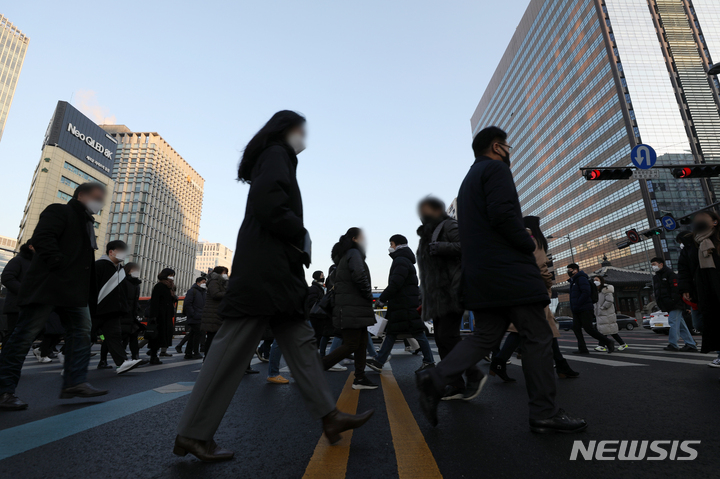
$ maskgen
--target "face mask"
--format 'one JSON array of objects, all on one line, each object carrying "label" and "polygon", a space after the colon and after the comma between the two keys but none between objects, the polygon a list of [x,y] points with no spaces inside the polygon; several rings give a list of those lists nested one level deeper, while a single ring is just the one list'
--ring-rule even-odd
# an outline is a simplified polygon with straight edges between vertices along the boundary
[{"label": "face mask", "polygon": [[175,277],[173,276],[168,276],[168,278],[167,279],[171,281],[174,281]]},{"label": "face mask", "polygon": [[222,277],[223,279],[228,280],[229,278],[230,277],[226,274],[223,274]]},{"label": "face mask", "polygon": [[130,274],[131,277],[135,278],[139,278],[140,276],[140,275],[139,271],[132,271]]},{"label": "face mask", "polygon": [[104,203],[100,201],[92,200],[90,201],[89,201],[85,204],[86,208],[90,213],[94,215],[100,212],[100,211],[104,205]]},{"label": "face mask", "polygon": [[317,279],[318,283],[323,284],[324,284],[325,280],[324,278],[320,278],[318,281]]},{"label": "face mask", "polygon": [[679,247],[681,250],[684,249],[685,246],[682,242],[679,246]]},{"label": "face mask", "polygon": [[697,221],[699,222],[694,222],[692,226],[692,229],[694,233],[702,233],[706,232],[712,228],[712,227],[709,222],[701,221]]},{"label": "face mask", "polygon": [[434,219],[434,217],[430,215],[422,215],[420,218],[422,223],[425,224],[432,222]]},{"label": "face mask", "polygon": [[115,258],[119,261],[123,261],[127,256],[127,252],[123,251],[122,251],[115,253]]},{"label": "face mask", "polygon": [[568,276],[572,277],[574,275],[574,271],[570,270],[567,271]]},{"label": "face mask", "polygon": [[[503,162],[509,167],[511,166],[510,162],[510,158],[509,151],[507,153],[501,154],[503,155],[498,154]],[[504,152],[507,147],[501,146],[501,150]]]},{"label": "face mask", "polygon": [[601,284],[600,281],[594,281],[594,284],[597,286],[595,287],[600,287]]},{"label": "face mask", "polygon": [[652,265],[651,267],[653,272],[657,272],[661,269],[660,267],[656,265]]},{"label": "face mask", "polygon": [[203,283],[199,285],[200,288],[205,289],[207,288],[207,285],[204,283]]},{"label": "face mask", "polygon": [[290,147],[295,151],[296,155],[302,152],[305,148],[305,140],[303,136],[299,133],[292,133],[288,136],[287,141]]},{"label": "face mask", "polygon": [[394,253],[396,250],[396,248],[390,247],[389,246],[388,250],[390,254]]}]

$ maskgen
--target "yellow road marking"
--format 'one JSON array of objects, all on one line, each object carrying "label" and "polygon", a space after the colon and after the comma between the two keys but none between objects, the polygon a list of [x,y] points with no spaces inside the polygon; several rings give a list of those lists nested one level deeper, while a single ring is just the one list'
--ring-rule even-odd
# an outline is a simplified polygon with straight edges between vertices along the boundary
[{"label": "yellow road marking", "polygon": [[[305,479],[310,479],[345,478],[346,474],[352,435],[352,430],[342,433],[342,440],[335,445],[331,446],[326,437],[322,435],[314,451],[303,477]],[[359,390],[353,390],[352,385],[354,378],[354,372],[349,375],[337,403],[337,408],[342,411],[349,414],[356,414],[359,395]]]},{"label": "yellow road marking", "polygon": [[436,462],[398,385],[396,380],[391,371],[384,370],[381,375],[381,380],[393,441],[398,469],[399,479],[443,479]]}]

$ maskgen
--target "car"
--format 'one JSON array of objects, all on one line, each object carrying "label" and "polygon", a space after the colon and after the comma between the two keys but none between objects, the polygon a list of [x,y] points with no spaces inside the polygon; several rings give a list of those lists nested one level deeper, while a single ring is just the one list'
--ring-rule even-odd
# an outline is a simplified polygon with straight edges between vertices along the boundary
[{"label": "car", "polygon": [[616,314],[617,320],[618,329],[632,330],[638,327],[638,323],[635,318],[627,315],[621,314]]},{"label": "car", "polygon": [[555,318],[558,323],[558,328],[562,330],[567,331],[571,330],[573,326],[573,318],[568,316],[558,316]]},{"label": "car", "polygon": [[669,326],[669,316],[667,312],[659,311],[651,314],[650,323],[652,331],[658,334],[669,334],[670,327]]},{"label": "car", "polygon": [[643,323],[643,328],[647,329],[651,329],[651,326],[650,321],[651,317],[649,316],[643,316],[643,320],[642,325]]}]

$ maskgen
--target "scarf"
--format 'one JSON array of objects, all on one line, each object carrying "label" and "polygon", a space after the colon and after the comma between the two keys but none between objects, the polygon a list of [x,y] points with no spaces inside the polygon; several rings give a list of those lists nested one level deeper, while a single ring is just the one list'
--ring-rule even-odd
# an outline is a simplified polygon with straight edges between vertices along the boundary
[{"label": "scarf", "polygon": [[714,233],[714,228],[713,228],[703,233],[699,233],[695,234],[694,238],[699,247],[698,248],[700,269],[715,269],[716,267],[713,257],[713,253],[715,252],[715,246],[713,242],[710,238]]}]

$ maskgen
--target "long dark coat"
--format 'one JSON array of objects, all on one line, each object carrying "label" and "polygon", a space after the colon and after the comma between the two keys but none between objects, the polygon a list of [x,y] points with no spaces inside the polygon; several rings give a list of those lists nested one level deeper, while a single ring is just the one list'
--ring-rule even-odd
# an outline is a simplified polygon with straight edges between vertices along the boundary
[{"label": "long dark coat", "polygon": [[[462,275],[460,238],[457,221],[444,215],[436,220],[423,225],[418,228],[418,233],[420,240],[417,252],[417,256],[422,302],[422,320],[426,321],[436,318],[440,318],[452,313],[460,314],[464,311],[460,299],[460,292]],[[437,238],[437,245],[435,255],[430,255],[430,244],[434,231],[443,222],[442,228]]]},{"label": "long dark coat", "polygon": [[185,296],[184,303],[184,307],[187,319],[187,324],[201,324],[202,320],[202,315],[206,302],[206,289],[201,288],[198,284],[194,284],[188,291]]},{"label": "long dark coat", "polygon": [[717,248],[713,255],[713,259],[716,265],[715,269],[700,268],[697,243],[688,242],[680,254],[678,265],[679,291],[683,293],[690,293],[692,298],[697,302],[703,318],[703,326],[701,352],[706,353],[720,350],[720,268],[720,257],[717,253]]},{"label": "long dark coat", "polygon": [[121,325],[123,333],[134,333],[145,327],[137,320],[138,316],[142,316],[142,309],[139,302],[141,280],[127,275],[120,286],[123,291],[123,297],[126,303],[124,308],[124,312],[121,317]]},{"label": "long dark coat", "polygon": [[288,146],[276,143],[263,151],[252,171],[245,216],[238,235],[229,286],[218,313],[225,319],[239,319],[251,317],[267,317],[304,320],[304,305],[307,289],[303,268],[303,254],[295,248],[302,249],[306,231],[303,224],[303,211],[301,195],[296,176],[297,156]]},{"label": "long dark coat", "polygon": [[0,280],[7,289],[7,294],[3,308],[1,313],[8,314],[15,314],[19,313],[17,301],[17,296],[19,292],[22,279],[29,268],[31,264],[33,254],[29,247],[23,245],[18,255],[14,257],[7,263],[0,276]]},{"label": "long dark coat", "polygon": [[332,323],[332,318],[327,316],[313,316],[309,314],[313,306],[325,296],[325,290],[320,282],[314,281],[308,289],[308,294],[306,300],[306,311],[307,317],[310,321],[316,333],[316,337],[327,336],[332,336],[334,331]]},{"label": "long dark coat", "polygon": [[521,209],[517,193],[509,167],[502,162],[483,156],[477,158],[461,185],[458,197],[458,218],[462,256],[464,307],[471,310],[505,307],[535,303],[549,304],[550,300],[534,256],[535,244],[523,225]]},{"label": "long dark coat", "polygon": [[375,316],[373,308],[373,302],[370,272],[365,260],[365,255],[357,247],[353,247],[340,258],[334,258],[338,268],[332,273],[335,295],[335,304],[333,310],[333,326],[338,329],[360,329],[375,324]]},{"label": "long dark coat", "polygon": [[18,304],[22,306],[35,303],[48,304],[60,307],[81,307],[90,305],[93,311],[96,303],[97,293],[94,274],[94,251],[95,239],[89,236],[95,232],[93,226],[94,220],[81,202],[72,199],[66,204],[51,204],[41,214],[32,238],[32,243],[35,250],[31,264],[22,281],[18,296]]},{"label": "long dark coat", "polygon": [[207,292],[204,306],[201,318],[201,330],[207,332],[217,332],[222,324],[222,319],[218,313],[219,306],[226,294],[228,280],[224,279],[221,274],[212,272],[209,276],[207,282]]},{"label": "long dark coat", "polygon": [[154,318],[157,323],[158,336],[151,341],[153,346],[162,348],[171,346],[174,329],[173,319],[175,315],[175,298],[168,286],[161,282],[157,282],[153,288],[151,295],[149,317],[150,319]]},{"label": "long dark coat", "polygon": [[388,321],[386,332],[390,334],[410,334],[424,331],[424,326],[417,310],[420,303],[420,293],[417,273],[414,265],[416,261],[415,255],[410,248],[406,247],[397,250],[390,254],[393,261],[390,270],[387,287],[380,296],[379,301],[388,303],[386,317]]}]

